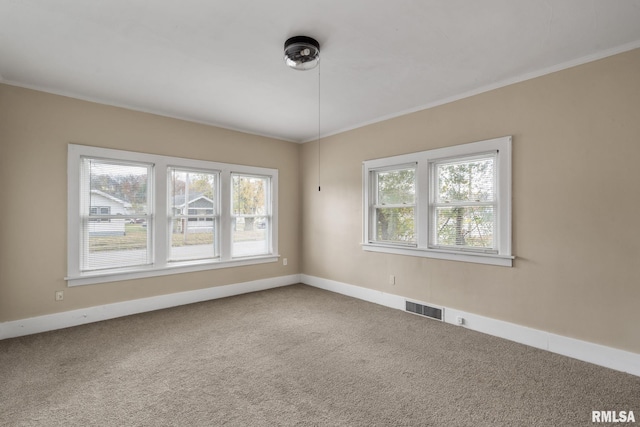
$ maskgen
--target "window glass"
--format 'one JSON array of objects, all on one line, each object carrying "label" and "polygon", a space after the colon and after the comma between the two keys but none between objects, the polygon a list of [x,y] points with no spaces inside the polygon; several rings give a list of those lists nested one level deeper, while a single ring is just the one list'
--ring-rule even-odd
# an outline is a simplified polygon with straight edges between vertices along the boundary
[{"label": "window glass", "polygon": [[[81,197],[87,213],[82,216],[82,232],[84,247],[81,265],[81,270],[86,271],[150,264],[153,260],[149,245],[150,235],[146,226],[149,219],[148,197],[150,169],[150,165],[123,163],[99,159],[85,158],[83,161],[85,181],[82,186],[83,190]],[[143,220],[139,223],[131,223],[130,218],[136,216]]]},{"label": "window glass", "polygon": [[409,244],[415,243],[415,168],[405,168],[396,170],[378,171],[374,173],[374,178],[376,187],[375,220],[375,240],[381,242]]},{"label": "window glass", "polygon": [[496,219],[495,192],[495,156],[435,163],[433,167],[433,178],[436,184],[433,225],[433,245],[440,246],[478,248],[495,248],[494,232]]},{"label": "window glass", "polygon": [[270,231],[270,213],[268,209],[270,177],[232,174],[232,216],[233,226],[232,257],[242,257],[266,254],[270,252],[270,244],[269,239]]},{"label": "window glass", "polygon": [[214,213],[218,211],[217,207],[218,193],[218,172],[193,171],[170,168],[169,172],[170,204],[170,260],[192,260],[218,257],[218,237],[219,233],[217,229],[218,221]]}]

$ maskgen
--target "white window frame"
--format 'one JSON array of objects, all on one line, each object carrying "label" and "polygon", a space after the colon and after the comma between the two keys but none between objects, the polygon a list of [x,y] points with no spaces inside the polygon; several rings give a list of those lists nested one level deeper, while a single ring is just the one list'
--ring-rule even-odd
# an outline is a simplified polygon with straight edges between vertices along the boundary
[{"label": "white window frame", "polygon": [[[67,260],[67,286],[74,286],[158,276],[238,266],[277,262],[280,256],[278,250],[278,169],[266,168],[190,159],[72,144],[68,144],[68,171]],[[154,214],[151,233],[151,249],[152,263],[147,266],[128,267],[88,272],[81,272],[80,262],[83,251],[81,225],[81,162],[83,157],[109,159],[116,161],[148,163],[153,165],[151,197],[151,209]],[[220,202],[219,209],[220,237],[219,258],[188,261],[169,261],[170,225],[168,180],[169,168],[174,168],[220,172],[219,191]],[[271,224],[270,251],[266,255],[238,258],[232,258],[231,253],[232,231],[231,222],[231,172],[251,175],[266,176],[270,177]]]},{"label": "white window frame", "polygon": [[[88,263],[89,235],[82,232],[91,221],[109,222],[113,219],[119,218],[126,223],[126,220],[136,217],[143,217],[148,226],[147,231],[147,258],[142,265],[148,265],[153,256],[152,234],[148,233],[154,222],[155,214],[153,210],[152,196],[153,192],[153,165],[148,162],[137,162],[129,160],[109,158],[97,156],[88,156],[80,154],[77,161],[78,171],[78,205],[75,211],[79,216],[75,226],[78,232],[79,249],[78,260],[78,271],[85,275],[99,274],[104,271],[112,270],[112,268],[97,268],[89,270],[82,270]],[[100,211],[104,206],[91,206],[91,196],[83,198],[82,195],[90,194],[90,168],[87,159],[93,159],[119,165],[134,166],[147,169],[147,178],[148,190],[146,203],[147,207],[145,214],[103,215]],[[135,268],[138,266],[128,266],[125,268]],[[91,212],[96,208],[96,213]]]},{"label": "white window frame", "polygon": [[[365,251],[378,252],[450,260],[511,267],[514,259],[511,246],[512,232],[511,199],[512,183],[512,136],[503,137],[443,148],[365,161],[363,163],[363,235],[362,246]],[[433,216],[432,202],[434,189],[432,183],[432,166],[438,162],[453,161],[487,153],[496,153],[496,201],[497,205],[495,233],[496,247],[494,251],[477,250],[466,248],[437,248],[430,244]],[[417,244],[413,247],[376,242],[375,237],[372,210],[375,202],[374,173],[381,170],[401,168],[412,163],[416,164],[416,198],[415,217]]]},{"label": "white window frame", "polygon": [[[273,226],[273,209],[271,176],[256,174],[249,174],[235,170],[231,173],[230,184],[232,201],[229,206],[230,223],[230,227],[233,227],[237,220],[237,218],[245,218],[254,217],[252,218],[264,217],[266,222],[265,227],[266,230],[270,230]],[[233,176],[253,177],[262,179],[266,178],[268,184],[265,190],[265,212],[262,214],[234,214],[233,207],[233,191],[232,186]],[[259,255],[233,255],[233,239],[232,237],[231,254],[234,259],[239,259],[256,256],[261,256]],[[266,235],[267,247],[271,246],[271,234]]]},{"label": "white window frame", "polygon": [[[167,180],[168,192],[167,196],[168,204],[168,214],[169,218],[167,235],[168,239],[167,243],[168,257],[168,262],[172,264],[186,262],[186,261],[171,258],[171,249],[172,245],[170,231],[172,222],[177,219],[186,219],[185,227],[189,227],[188,223],[192,220],[198,222],[201,220],[210,220],[213,230],[214,240],[213,244],[214,248],[214,256],[197,258],[196,260],[213,260],[219,258],[220,250],[220,237],[221,233],[220,220],[220,211],[221,199],[220,201],[221,179],[219,170],[187,168],[169,165],[167,173]],[[171,199],[173,197],[170,186],[171,178],[171,172],[175,170],[192,173],[201,173],[210,174],[215,176],[215,195],[213,202],[212,214],[199,214],[197,208],[189,209],[189,201],[185,199],[185,206],[186,214],[175,215],[171,210],[172,206]],[[190,214],[191,210],[197,211],[195,214]]]},{"label": "white window frame", "polygon": [[[370,191],[369,218],[371,218],[369,231],[370,241],[379,244],[403,247],[416,247],[416,241],[408,242],[390,242],[379,239],[376,230],[377,216],[377,210],[384,207],[391,208],[395,208],[410,207],[414,209],[414,235],[417,235],[417,225],[416,216],[417,203],[419,192],[417,180],[417,163],[410,163],[408,164],[403,164],[370,169]],[[416,182],[414,184],[415,191],[413,204],[395,204],[387,205],[379,203],[378,184],[378,177],[380,173],[397,171],[408,169],[415,169]]]}]

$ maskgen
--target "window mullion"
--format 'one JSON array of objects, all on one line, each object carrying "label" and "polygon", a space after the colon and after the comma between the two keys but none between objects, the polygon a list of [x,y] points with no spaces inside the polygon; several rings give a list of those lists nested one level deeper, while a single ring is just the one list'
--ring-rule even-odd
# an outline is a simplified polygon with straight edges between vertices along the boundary
[{"label": "window mullion", "polygon": [[426,248],[428,247],[430,215],[429,208],[430,186],[428,163],[426,160],[421,159],[417,162],[416,171],[416,205],[416,222],[417,244],[418,248]]},{"label": "window mullion", "polygon": [[74,261],[78,262],[78,271],[82,271],[86,269],[88,263],[89,237],[87,230],[89,226],[90,200],[90,182],[90,170],[89,161],[81,157],[79,162],[80,166],[78,187],[79,207],[78,211],[81,219],[81,226],[77,239],[77,243],[79,246],[79,256],[73,257]]},{"label": "window mullion", "polygon": [[148,193],[148,207],[147,226],[149,238],[149,246],[151,250],[152,263],[154,268],[166,266],[167,262],[167,247],[166,249],[168,220],[167,213],[168,198],[167,181],[167,165],[163,162],[158,162],[151,168],[150,175],[150,190]]},{"label": "window mullion", "polygon": [[231,260],[232,225],[233,219],[231,214],[233,201],[232,202],[231,187],[231,173],[229,169],[226,169],[220,172],[220,198],[221,202],[220,207],[220,234],[219,238],[220,250],[220,257],[221,261],[227,261]]},{"label": "window mullion", "polygon": [[365,234],[366,233],[364,242],[370,243],[374,241],[376,237],[375,226],[378,221],[376,213],[376,206],[378,203],[378,175],[373,171],[368,171],[366,178],[366,182],[370,191],[367,192],[367,209],[366,213],[367,219]]}]

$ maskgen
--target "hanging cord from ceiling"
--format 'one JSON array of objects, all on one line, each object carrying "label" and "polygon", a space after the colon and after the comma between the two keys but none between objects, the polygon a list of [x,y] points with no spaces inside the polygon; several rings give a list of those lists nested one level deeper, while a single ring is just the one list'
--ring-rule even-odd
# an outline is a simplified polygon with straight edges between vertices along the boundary
[{"label": "hanging cord from ceiling", "polygon": [[284,44],[284,60],[286,65],[295,70],[303,71],[312,69],[317,66],[318,70],[318,133],[317,137],[318,163],[318,191],[321,191],[321,149],[320,145],[321,127],[321,87],[320,46],[316,39],[305,36],[294,36],[286,40]]},{"label": "hanging cord from ceiling", "polygon": [[318,137],[317,141],[318,157],[318,191],[321,192],[321,157],[320,159],[321,153],[320,141],[321,127],[321,71],[320,73],[321,67],[320,62],[318,62]]}]

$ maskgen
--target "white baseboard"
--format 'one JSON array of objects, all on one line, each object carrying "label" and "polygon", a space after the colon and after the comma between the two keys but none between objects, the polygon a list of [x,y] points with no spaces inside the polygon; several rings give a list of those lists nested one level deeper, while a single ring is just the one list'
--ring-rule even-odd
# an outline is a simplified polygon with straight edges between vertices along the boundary
[{"label": "white baseboard", "polygon": [[[444,306],[444,322],[457,325],[457,317],[464,317],[464,323],[462,327],[513,341],[612,369],[640,376],[640,354],[634,353],[559,335],[450,308]],[[300,278],[302,283],[315,287],[349,296],[400,310],[405,310],[405,300],[409,300],[418,303],[429,304],[429,302],[423,302],[404,297],[340,282],[302,274]]]},{"label": "white baseboard", "polygon": [[[121,302],[7,322],[0,323],[0,340],[75,326],[135,314],[274,288],[303,282],[308,285],[400,310],[405,310],[405,302],[408,298],[353,285],[303,274],[297,274],[177,293]],[[466,320],[463,327],[602,366],[640,376],[640,354],[634,353],[555,334],[450,308],[444,306],[444,322],[457,325],[457,317],[462,317]],[[408,299],[415,302],[430,304],[426,302]]]},{"label": "white baseboard", "polygon": [[240,283],[163,295],[86,308],[30,318],[0,323],[0,340],[75,326],[135,314],[231,296],[300,283],[300,275],[295,274]]}]

